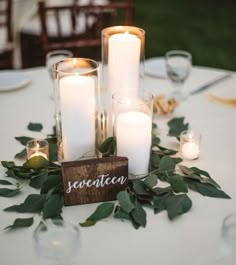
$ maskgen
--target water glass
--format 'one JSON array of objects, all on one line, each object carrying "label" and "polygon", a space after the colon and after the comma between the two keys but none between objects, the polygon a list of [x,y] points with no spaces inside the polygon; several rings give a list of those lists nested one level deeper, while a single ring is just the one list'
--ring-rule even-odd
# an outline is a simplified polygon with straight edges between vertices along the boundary
[{"label": "water glass", "polygon": [[49,220],[42,221],[37,228],[34,233],[34,243],[36,252],[40,258],[40,264],[51,265],[71,265],[78,264],[78,258],[80,243],[80,235],[78,226],[71,223],[60,220]]},{"label": "water glass", "polygon": [[165,56],[166,62],[166,68],[167,74],[169,78],[174,86],[174,89],[172,97],[173,97],[178,101],[184,100],[186,97],[182,91],[182,87],[184,83],[188,77],[190,73],[192,64],[192,55],[188,52],[180,50],[171,50],[173,51],[168,51]]}]

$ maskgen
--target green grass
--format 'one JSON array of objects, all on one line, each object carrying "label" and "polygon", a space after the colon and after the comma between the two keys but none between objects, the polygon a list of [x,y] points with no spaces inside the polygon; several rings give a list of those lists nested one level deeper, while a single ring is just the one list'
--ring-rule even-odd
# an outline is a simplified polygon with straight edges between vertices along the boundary
[{"label": "green grass", "polygon": [[227,69],[236,71],[236,2],[232,0],[171,0],[135,0],[135,24],[146,31],[146,46],[145,50],[146,58],[157,56],[164,56],[166,51],[174,49],[182,49],[191,52],[193,56],[193,65],[199,65]]}]

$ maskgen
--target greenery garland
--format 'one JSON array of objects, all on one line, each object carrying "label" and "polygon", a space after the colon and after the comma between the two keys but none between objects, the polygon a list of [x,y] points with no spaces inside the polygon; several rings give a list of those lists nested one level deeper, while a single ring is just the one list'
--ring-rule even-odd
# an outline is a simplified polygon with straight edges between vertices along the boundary
[{"label": "greenery garland", "polygon": [[[157,214],[166,209],[170,221],[179,216],[191,210],[192,202],[187,194],[190,189],[205,196],[228,199],[230,198],[213,179],[208,172],[195,167],[190,168],[180,164],[183,159],[176,157],[177,151],[160,146],[160,138],[153,134],[152,143],[152,149],[149,174],[141,179],[134,179],[129,181],[129,185],[127,189],[118,193],[116,202],[109,202],[101,203],[96,209],[84,222],[80,223],[81,227],[86,227],[94,225],[99,221],[112,216],[119,219],[130,221],[134,228],[145,227],[147,222],[145,208],[151,208]],[[63,200],[62,177],[61,166],[54,162],[57,160],[57,149],[55,131],[46,138],[49,143],[50,157],[49,161],[41,157],[34,157],[26,161],[22,166],[18,166],[12,161],[1,161],[2,165],[6,170],[5,176],[13,181],[1,179],[0,185],[12,186],[15,188],[0,188],[0,196],[5,197],[12,197],[20,193],[26,184],[40,191],[34,194],[28,195],[22,204],[10,206],[3,210],[7,212],[28,213],[39,214],[44,219],[53,218],[62,218]],[[168,135],[178,138],[182,130],[188,129],[188,124],[184,124],[184,117],[175,118],[168,122],[169,130]],[[115,142],[113,138],[107,138],[98,150],[105,156],[113,155],[115,148]],[[34,221],[34,216],[27,218],[16,218],[12,225],[7,226],[5,229],[28,227],[32,225]],[[28,130],[41,132],[43,126],[38,123],[29,123]],[[25,146],[31,138],[23,136],[15,139]],[[16,154],[15,158],[26,158],[26,152],[25,147],[22,151]],[[161,181],[162,185],[158,185]]]}]

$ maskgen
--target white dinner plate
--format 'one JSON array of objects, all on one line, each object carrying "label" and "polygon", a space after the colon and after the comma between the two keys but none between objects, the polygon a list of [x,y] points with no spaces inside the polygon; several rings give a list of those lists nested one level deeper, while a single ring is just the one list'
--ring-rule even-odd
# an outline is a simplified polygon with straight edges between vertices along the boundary
[{"label": "white dinner plate", "polygon": [[152,77],[163,78],[167,78],[166,70],[166,66],[164,57],[156,57],[152,58],[145,60],[145,74]]},{"label": "white dinner plate", "polygon": [[12,71],[3,71],[1,72],[0,73],[0,93],[1,91],[5,92],[17,89],[22,88],[29,84],[31,80],[30,79],[28,76],[23,73]]}]

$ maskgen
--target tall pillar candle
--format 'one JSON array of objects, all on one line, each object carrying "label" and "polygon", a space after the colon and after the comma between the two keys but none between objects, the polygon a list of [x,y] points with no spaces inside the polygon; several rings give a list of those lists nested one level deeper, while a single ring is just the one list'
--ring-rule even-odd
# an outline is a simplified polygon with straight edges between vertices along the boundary
[{"label": "tall pillar candle", "polygon": [[62,78],[59,83],[60,90],[61,112],[61,120],[62,138],[63,144],[64,160],[69,160],[67,161],[78,159],[89,151],[93,150],[95,145],[95,104],[94,100],[95,96],[95,86],[93,78],[89,77],[76,75],[73,75]]}]

